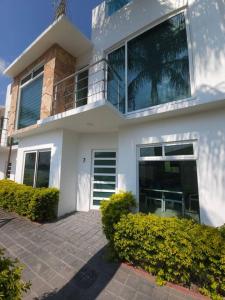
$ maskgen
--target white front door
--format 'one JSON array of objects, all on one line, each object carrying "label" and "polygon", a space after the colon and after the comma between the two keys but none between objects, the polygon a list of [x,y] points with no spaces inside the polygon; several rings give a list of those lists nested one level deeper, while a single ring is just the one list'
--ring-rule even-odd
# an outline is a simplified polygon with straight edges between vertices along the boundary
[{"label": "white front door", "polygon": [[92,154],[92,178],[91,187],[92,185],[91,194],[91,209],[98,209],[100,204],[102,200],[108,200],[111,195],[115,193],[116,189],[116,151],[112,150],[95,150]]}]

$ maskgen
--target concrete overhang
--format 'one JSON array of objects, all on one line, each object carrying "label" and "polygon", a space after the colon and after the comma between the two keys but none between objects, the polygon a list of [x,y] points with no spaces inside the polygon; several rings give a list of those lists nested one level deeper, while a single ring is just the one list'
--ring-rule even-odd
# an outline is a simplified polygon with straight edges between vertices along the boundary
[{"label": "concrete overhang", "polygon": [[160,120],[179,117],[186,115],[192,115],[198,113],[220,109],[224,109],[225,99],[217,99],[217,101],[212,101],[208,100],[202,101],[196,98],[189,100],[172,102],[164,105],[152,107],[153,108],[125,115],[124,115],[117,110],[111,103],[104,99],[76,108],[67,111],[38,121],[37,124],[28,127],[14,132],[12,136],[19,139],[30,136],[43,133],[49,131],[60,129],[66,129],[80,133],[103,133],[118,132],[123,127],[146,123],[147,122],[157,122]]},{"label": "concrete overhang", "polygon": [[34,126],[21,129],[16,131],[12,136],[20,139],[26,137],[38,134],[41,134],[45,132],[60,129],[64,129],[71,130],[78,133],[100,133],[114,132],[118,131],[120,126],[124,124],[125,119],[123,115],[107,101],[103,99],[86,105],[81,107],[72,109],[67,111],[47,118],[39,121]]},{"label": "concrete overhang", "polygon": [[78,57],[86,53],[92,49],[92,45],[91,41],[84,36],[65,16],[62,16],[53,23],[25,49],[25,51],[10,64],[8,68],[5,69],[4,74],[14,78],[16,76],[32,63],[46,51],[54,44],[58,44],[59,45],[73,56]]}]

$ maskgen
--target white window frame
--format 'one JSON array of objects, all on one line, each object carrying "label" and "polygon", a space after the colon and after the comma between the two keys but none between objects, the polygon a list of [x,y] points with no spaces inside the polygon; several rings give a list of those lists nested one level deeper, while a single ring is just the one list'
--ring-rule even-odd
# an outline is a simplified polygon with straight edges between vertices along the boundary
[{"label": "white window frame", "polygon": [[[24,179],[25,165],[26,159],[26,155],[31,153],[35,153],[36,154],[35,163],[34,173],[33,184],[34,189],[36,186],[37,175],[38,165],[39,153],[44,152],[50,152],[52,155],[51,148],[45,148],[47,149],[31,150],[25,151],[23,157],[22,178],[21,182],[23,185]],[[50,157],[50,163],[49,178],[49,182],[50,180],[51,163],[51,154]]]},{"label": "white window frame", "polygon": [[[145,161],[194,161],[197,163],[196,164],[197,179],[199,183],[198,161],[198,140],[194,139],[190,140],[187,140],[168,142],[151,143],[147,144],[141,144],[137,145],[136,150],[136,189],[137,193],[136,195],[138,207],[137,206],[137,211],[139,211],[140,196],[139,181],[139,176],[140,172],[139,167],[139,163]],[[180,145],[184,145],[185,144],[192,144],[193,146],[193,155],[183,155],[169,156],[165,156],[164,146]],[[159,147],[162,146],[162,156],[157,156],[141,157],[140,154],[140,149],[142,148],[155,147]],[[201,215],[200,200],[199,202],[199,217],[201,221]]]},{"label": "white window frame", "polygon": [[189,14],[188,7],[185,7],[178,10],[160,18],[149,25],[137,31],[113,46],[109,48],[105,51],[105,56],[108,61],[108,55],[112,53],[117,50],[123,46],[125,47],[125,115],[129,115],[141,112],[158,107],[158,108],[166,105],[167,103],[164,103],[132,111],[128,112],[128,43],[135,38],[148,31],[152,29],[158,25],[181,13],[184,14],[186,30],[187,43],[188,51],[189,67],[190,89],[191,96],[187,98],[183,99],[175,100],[168,103],[179,103],[195,99],[196,95],[196,88],[194,72],[193,47],[192,49],[192,33],[190,23],[190,19]]},{"label": "white window frame", "polygon": [[[197,147],[197,141],[195,140],[187,140],[189,141],[170,142],[166,142],[151,144],[138,145],[137,148],[138,150],[137,155],[138,161],[168,161],[187,160],[197,160],[198,156]],[[174,156],[165,155],[165,146],[178,146],[180,145],[193,145],[193,155],[172,155]],[[151,147],[162,147],[162,156],[151,156],[141,157],[140,154],[140,149],[143,148],[148,148]]]},{"label": "white window frame", "polygon": [[116,157],[114,158],[97,158],[97,160],[112,160],[116,162],[115,166],[98,166],[101,168],[115,168],[115,174],[109,173],[98,173],[97,176],[115,176],[115,182],[104,182],[107,184],[115,184],[115,190],[97,190],[99,192],[115,192],[116,194],[118,184],[118,180],[117,171],[118,163],[117,158],[118,160],[117,150],[113,149],[94,149],[96,150],[92,150],[91,169],[91,190],[90,205],[90,209],[93,209],[98,210],[99,208],[99,206],[93,204],[93,199],[99,198],[99,200],[103,200],[103,198],[95,197],[93,197],[93,192],[96,191],[96,189],[94,189],[94,184],[100,182],[94,181],[94,177],[96,174],[94,173],[94,169],[96,166],[94,165],[95,157],[95,153],[98,152],[103,152],[105,153],[110,152],[114,152],[116,153]]},{"label": "white window frame", "polygon": [[[41,63],[36,66],[29,72],[24,75],[20,80],[17,104],[16,116],[15,127],[17,131],[18,129],[19,117],[20,113],[21,95],[22,89],[27,86],[40,77],[43,76],[44,72],[44,70],[37,75],[38,76],[33,77],[33,73],[37,70],[42,67],[44,67],[44,63]],[[30,74],[31,74],[31,79],[26,82],[23,84],[21,84],[22,80]],[[42,88],[43,90],[43,87]]]}]

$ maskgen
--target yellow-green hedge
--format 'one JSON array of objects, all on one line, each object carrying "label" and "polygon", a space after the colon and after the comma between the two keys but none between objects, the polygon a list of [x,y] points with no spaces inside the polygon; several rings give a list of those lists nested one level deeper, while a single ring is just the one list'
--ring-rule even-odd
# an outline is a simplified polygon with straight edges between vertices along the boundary
[{"label": "yellow-green hedge", "polygon": [[225,240],[223,236],[223,231],[211,227],[198,224],[191,220],[174,218],[163,218],[155,215],[133,214],[123,215],[120,220],[114,227],[114,248],[120,259],[142,268],[147,271],[157,276],[158,283],[162,284],[167,281],[185,285],[190,287],[192,283],[199,287],[201,292],[212,297],[212,299],[221,299],[225,294]]},{"label": "yellow-green hedge", "polygon": [[132,208],[134,208],[136,204],[134,196],[129,192],[119,192],[121,193],[111,195],[110,200],[108,200],[102,201],[100,208],[102,216],[102,218],[103,230],[105,234],[107,239],[111,242],[113,241],[114,233],[114,225],[118,223],[122,215],[126,215],[131,212]]},{"label": "yellow-green hedge", "polygon": [[34,188],[20,184],[14,182],[9,180],[0,180],[0,207],[10,211],[13,211],[34,221],[48,221],[52,220],[56,218],[57,210],[59,195],[59,191],[54,188]]},{"label": "yellow-green hedge", "polygon": [[21,300],[23,295],[29,289],[30,285],[29,283],[24,282],[21,278],[22,269],[17,260],[13,260],[9,258],[7,258],[3,255],[4,253],[2,249],[0,249],[0,300]]}]

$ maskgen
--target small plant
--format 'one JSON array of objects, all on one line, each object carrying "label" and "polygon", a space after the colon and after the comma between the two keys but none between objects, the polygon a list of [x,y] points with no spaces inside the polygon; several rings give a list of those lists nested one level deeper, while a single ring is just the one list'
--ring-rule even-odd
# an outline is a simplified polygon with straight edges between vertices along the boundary
[{"label": "small plant", "polygon": [[13,211],[21,215],[29,218],[34,221],[49,221],[55,219],[57,215],[57,209],[59,197],[59,191],[54,188],[35,188],[28,186],[16,183],[9,180],[0,180],[0,207],[9,211]]},{"label": "small plant", "polygon": [[30,283],[28,283],[24,282],[21,278],[22,268],[19,264],[17,260],[13,260],[9,258],[4,257],[4,253],[2,249],[0,249],[0,300],[21,300],[24,293],[28,291],[30,287]]},{"label": "small plant", "polygon": [[106,200],[101,203],[100,211],[101,209],[102,218],[103,230],[109,242],[111,243],[113,242],[115,229],[114,228],[115,224],[117,224],[122,216],[127,214],[131,212],[134,207],[135,209],[136,203],[134,196],[129,192],[120,192],[120,193],[112,195],[109,200]]}]

